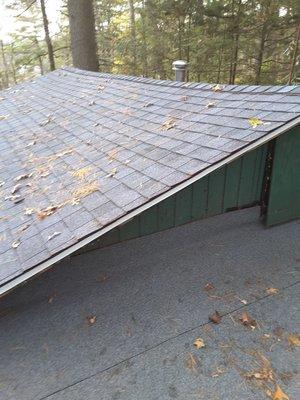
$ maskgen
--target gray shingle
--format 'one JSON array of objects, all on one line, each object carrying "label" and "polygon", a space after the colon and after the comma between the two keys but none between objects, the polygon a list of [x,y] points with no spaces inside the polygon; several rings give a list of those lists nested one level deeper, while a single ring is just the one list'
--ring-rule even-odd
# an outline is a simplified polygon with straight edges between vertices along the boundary
[{"label": "gray shingle", "polygon": [[[5,183],[1,188],[6,197],[16,184],[14,180],[18,175],[33,174],[20,182],[26,186],[19,190],[24,200],[18,204],[0,199],[1,236],[0,245],[0,282],[4,282],[33,267],[140,206],[232,153],[263,137],[269,132],[299,116],[300,110],[300,91],[298,86],[253,86],[223,85],[221,91],[214,91],[211,84],[181,83],[95,73],[71,69],[57,71],[7,90],[1,94],[0,115],[8,115],[0,123],[0,181]],[[253,129],[248,118],[260,118],[264,123]],[[61,231],[59,235],[47,240],[56,231]],[[97,91],[99,84],[105,86],[105,90]],[[14,249],[12,243],[19,240],[20,244]]]}]

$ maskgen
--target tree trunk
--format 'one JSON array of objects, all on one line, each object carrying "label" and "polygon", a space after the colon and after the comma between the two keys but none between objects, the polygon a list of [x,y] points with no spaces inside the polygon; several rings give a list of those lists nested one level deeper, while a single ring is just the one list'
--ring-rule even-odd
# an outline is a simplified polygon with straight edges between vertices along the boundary
[{"label": "tree trunk", "polygon": [[263,26],[261,35],[260,44],[257,60],[256,70],[255,75],[255,83],[257,86],[260,82],[261,69],[264,56],[265,47],[267,36],[267,27],[268,23],[266,21]]},{"label": "tree trunk", "polygon": [[4,45],[2,40],[0,40],[0,44],[1,48],[2,59],[4,70],[5,84],[4,82],[5,87],[9,87],[9,76],[8,65],[7,63],[4,49]]},{"label": "tree trunk", "polygon": [[54,56],[53,47],[49,32],[49,25],[45,7],[45,3],[44,0],[40,0],[41,9],[43,18],[43,24],[45,36],[45,41],[47,46],[48,52],[48,56],[50,68],[51,71],[55,70],[55,65]]},{"label": "tree trunk", "polygon": [[297,58],[299,46],[300,36],[300,25],[299,23],[296,29],[296,32],[295,45],[291,62],[289,76],[288,82],[289,86],[293,81],[295,72],[295,69]]},{"label": "tree trunk", "polygon": [[134,76],[136,74],[137,60],[136,38],[135,16],[134,1],[135,0],[129,0],[130,16],[130,26],[131,46],[132,59],[131,68],[131,72]]},{"label": "tree trunk", "polygon": [[99,63],[97,53],[95,30],[95,20],[92,0],[68,0],[68,7],[70,27],[71,45],[73,63],[74,67],[86,70],[97,71],[99,70]]}]

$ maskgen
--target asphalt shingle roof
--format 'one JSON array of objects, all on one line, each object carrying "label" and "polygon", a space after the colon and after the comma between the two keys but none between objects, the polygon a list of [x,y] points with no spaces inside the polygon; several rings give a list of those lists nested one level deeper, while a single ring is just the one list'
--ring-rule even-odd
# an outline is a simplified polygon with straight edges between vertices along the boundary
[{"label": "asphalt shingle roof", "polygon": [[19,276],[48,260],[50,265],[56,256],[95,232],[100,234],[114,222],[142,206],[197,174],[218,164],[243,148],[246,152],[250,144],[279,130],[287,124],[298,125],[300,112],[300,86],[249,86],[227,85],[219,87],[208,84],[182,83],[120,76],[76,70],[67,68],[53,72],[0,93],[0,183],[1,189],[0,222],[0,286],[14,280]]}]

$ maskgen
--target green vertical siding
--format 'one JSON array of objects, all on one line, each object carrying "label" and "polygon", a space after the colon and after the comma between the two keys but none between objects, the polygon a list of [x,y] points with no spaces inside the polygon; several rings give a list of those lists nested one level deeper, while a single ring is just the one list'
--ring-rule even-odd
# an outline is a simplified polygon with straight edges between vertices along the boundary
[{"label": "green vertical siding", "polygon": [[300,217],[300,126],[297,127],[276,139],[275,150],[272,169],[271,180],[266,220],[266,224],[269,226],[291,220]]},{"label": "green vertical siding", "polygon": [[135,217],[120,227],[115,229],[102,237],[98,241],[98,247],[102,247],[109,244],[142,236],[200,219],[256,204],[260,201],[262,183],[263,179],[267,145],[265,145],[248,153],[242,157],[202,178],[174,195],[166,199]]}]

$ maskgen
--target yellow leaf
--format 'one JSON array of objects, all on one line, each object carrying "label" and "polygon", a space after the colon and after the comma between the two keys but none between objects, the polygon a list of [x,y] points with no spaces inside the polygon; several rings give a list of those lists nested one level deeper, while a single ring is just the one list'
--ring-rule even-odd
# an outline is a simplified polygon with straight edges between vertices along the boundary
[{"label": "yellow leaf", "polygon": [[281,388],[277,385],[276,388],[275,392],[272,395],[272,400],[289,400],[289,397],[283,392]]},{"label": "yellow leaf", "polygon": [[298,334],[290,334],[288,337],[288,342],[291,346],[292,345],[299,347],[300,345],[300,335]]},{"label": "yellow leaf", "polygon": [[249,119],[248,120],[249,124],[254,128],[256,128],[258,126],[264,124],[262,123],[264,122],[259,119],[254,117]]},{"label": "yellow leaf", "polygon": [[201,348],[205,347],[205,343],[204,342],[201,338],[197,338],[194,342],[194,346],[198,349],[202,349]]},{"label": "yellow leaf", "polygon": [[276,288],[272,287],[266,289],[267,294],[276,294],[280,291]]}]

